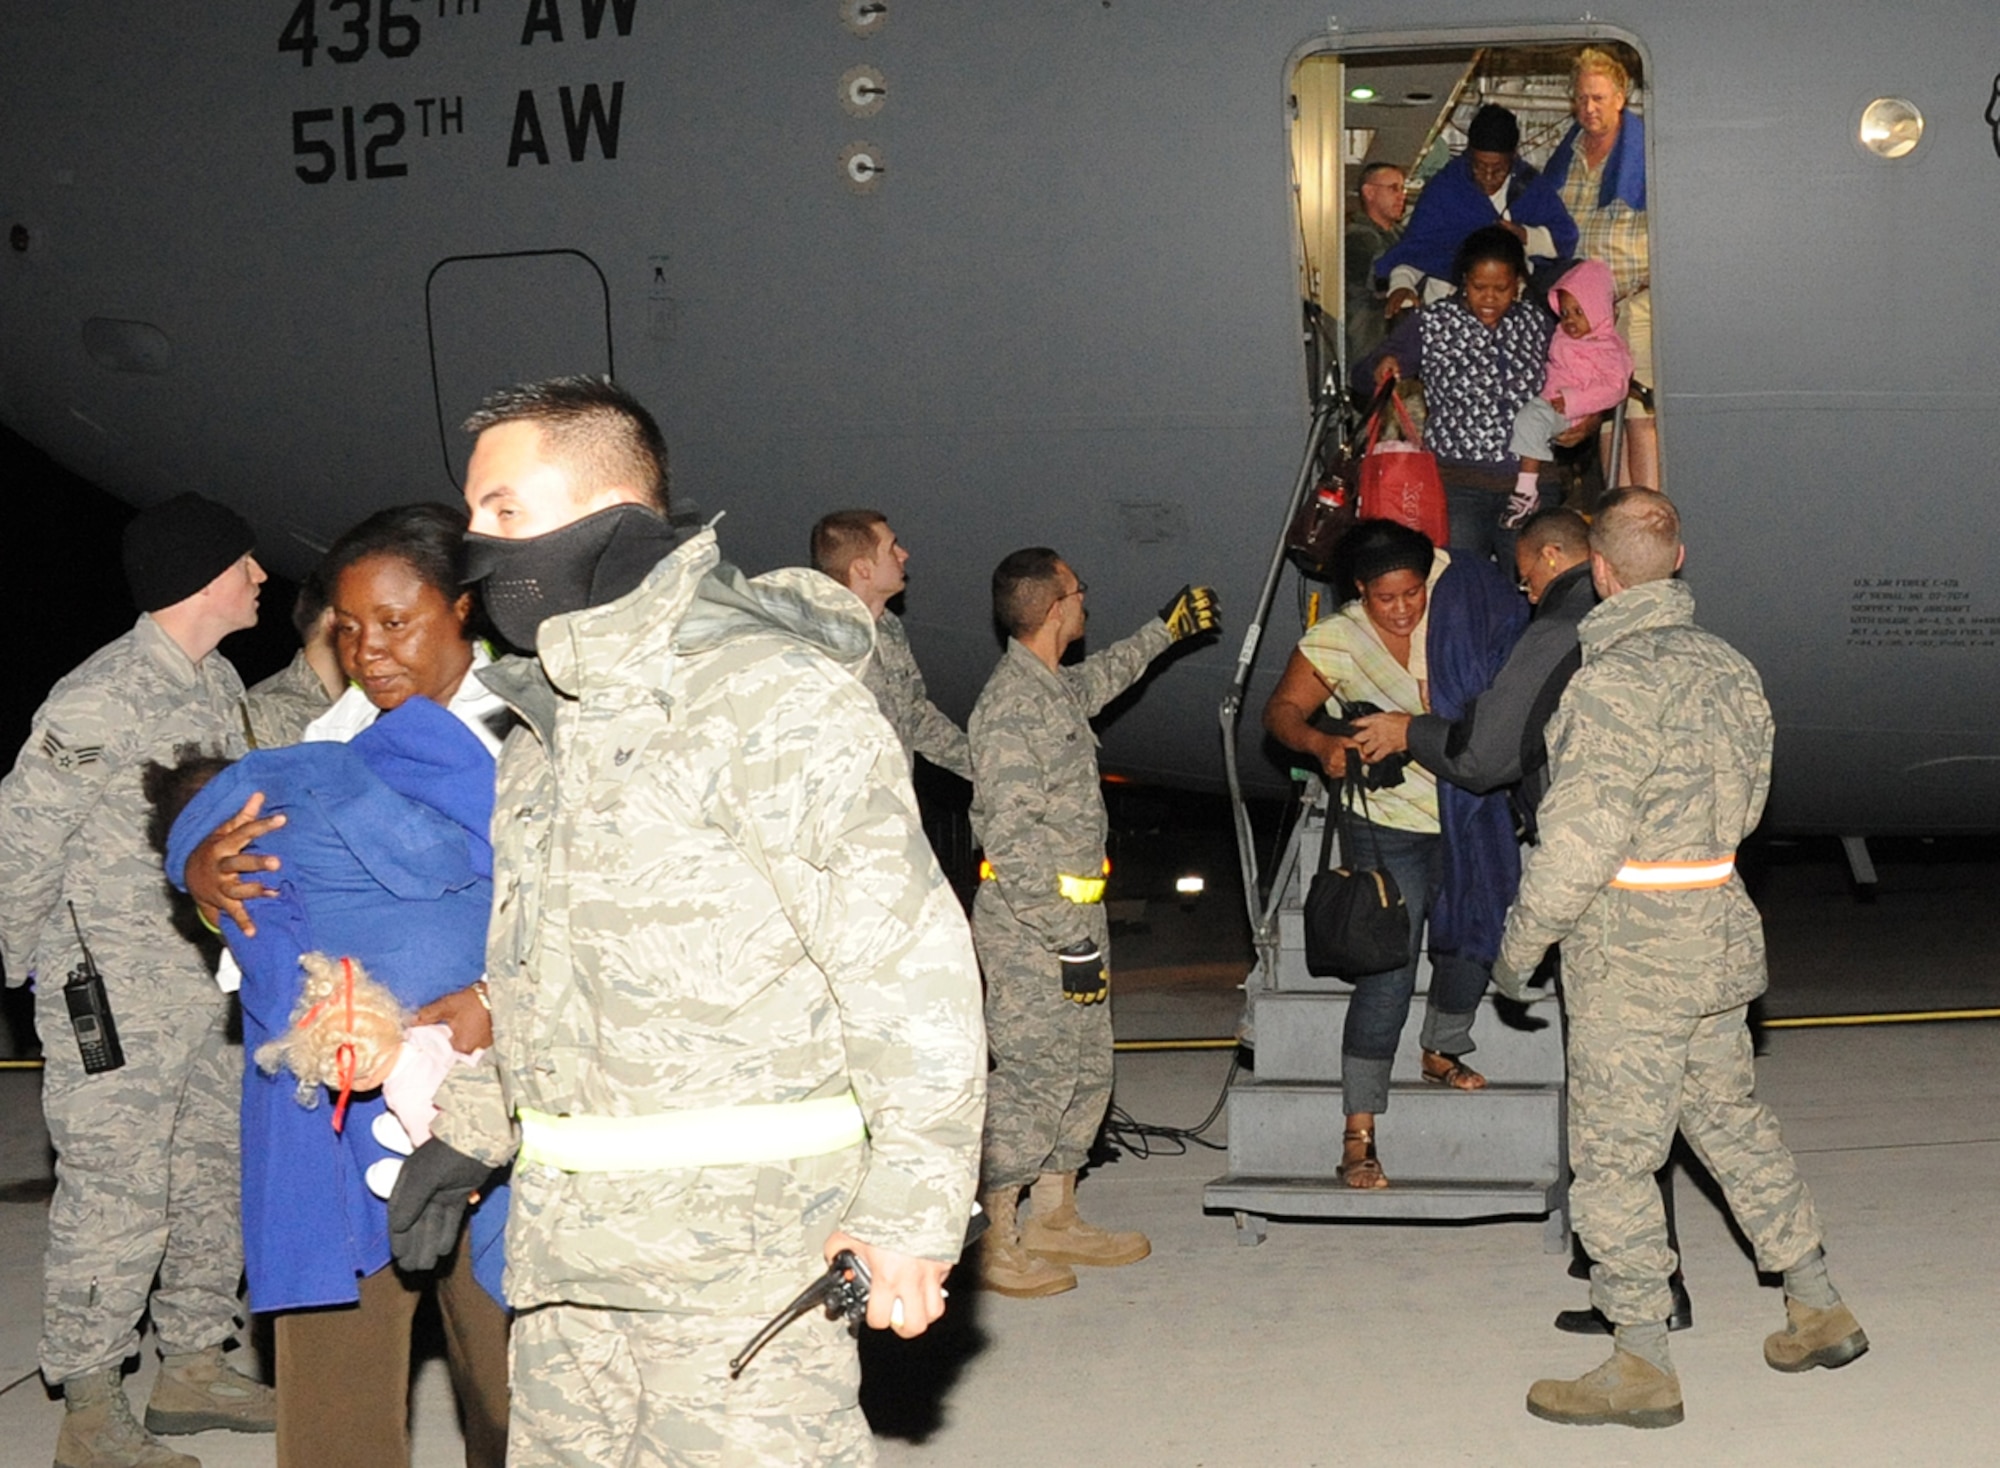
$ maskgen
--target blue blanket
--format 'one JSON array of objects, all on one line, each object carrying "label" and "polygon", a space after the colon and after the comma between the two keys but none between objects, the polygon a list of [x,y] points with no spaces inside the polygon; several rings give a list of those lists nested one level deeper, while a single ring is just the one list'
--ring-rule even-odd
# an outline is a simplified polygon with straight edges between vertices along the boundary
[{"label": "blue blanket", "polygon": [[[224,919],[224,935],[244,974],[241,992],[246,1060],[242,1105],[242,1222],[252,1309],[268,1312],[356,1302],[359,1280],[390,1262],[386,1204],[363,1181],[369,1165],[395,1155],[374,1137],[372,1123],[387,1110],[379,1092],[354,1096],[340,1134],[333,1131],[331,1098],[308,1110],[298,1100],[295,1076],[263,1074],[251,1059],[257,1047],[287,1030],[301,988],[300,955],[352,956],[412,1010],[480,978],[491,902],[493,758],[459,719],[423,698],[413,698],[346,744],[312,743],[254,752],[218,775],[186,808],[171,832],[165,871],[180,886],[190,851],[259,789],[266,794],[265,814],[284,813],[288,824],[259,839],[251,849],[279,856],[278,897],[255,902],[255,938]],[[475,1275],[500,1302],[507,1187],[491,1189],[471,1215]]]},{"label": "blue blanket", "polygon": [[[1410,265],[1430,277],[1453,281],[1457,252],[1469,233],[1499,221],[1489,198],[1472,179],[1469,159],[1460,154],[1427,182],[1401,238],[1376,261],[1375,274],[1385,280],[1396,266]],[[1537,176],[1529,165],[1516,158],[1509,188],[1509,216],[1521,226],[1548,228],[1558,258],[1569,258],[1577,248],[1578,230],[1547,174]]]},{"label": "blue blanket", "polygon": [[[1429,918],[1432,953],[1454,954],[1485,966],[1496,957],[1506,911],[1519,885],[1520,859],[1511,808],[1504,790],[1478,796],[1444,779],[1438,780],[1442,868],[1437,902]],[[1431,596],[1426,648],[1431,713],[1455,721],[1492,682],[1528,623],[1528,603],[1492,563],[1460,551],[1438,580]]]},{"label": "blue blanket", "polygon": [[[1643,119],[1627,110],[1621,117],[1620,128],[1602,174],[1596,207],[1602,209],[1621,199],[1637,212],[1646,210],[1647,192]],[[1566,181],[1580,129],[1573,123],[1549,160],[1543,176],[1551,188],[1559,191]]]}]

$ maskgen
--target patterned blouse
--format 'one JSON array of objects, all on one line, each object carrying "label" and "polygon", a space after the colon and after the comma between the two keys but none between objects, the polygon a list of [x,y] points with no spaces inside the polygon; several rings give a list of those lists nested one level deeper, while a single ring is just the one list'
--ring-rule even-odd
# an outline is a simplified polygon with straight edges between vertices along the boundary
[{"label": "patterned blouse", "polygon": [[[1399,358],[1406,374],[1418,377],[1424,385],[1427,414],[1425,444],[1439,459],[1514,472],[1519,463],[1509,450],[1515,415],[1543,386],[1554,323],[1546,314],[1517,300],[1490,330],[1457,297],[1452,297],[1415,312],[1416,353]],[[1398,341],[1392,336],[1389,351],[1397,355]]]}]

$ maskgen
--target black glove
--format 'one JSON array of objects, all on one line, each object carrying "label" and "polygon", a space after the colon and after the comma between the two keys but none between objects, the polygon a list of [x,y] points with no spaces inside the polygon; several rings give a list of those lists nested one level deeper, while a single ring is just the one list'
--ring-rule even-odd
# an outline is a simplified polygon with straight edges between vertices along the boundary
[{"label": "black glove", "polygon": [[1220,630],[1219,603],[1211,587],[1190,585],[1182,588],[1159,613],[1159,618],[1166,626],[1173,641],[1177,642],[1189,636]]},{"label": "black glove", "polygon": [[1064,998],[1079,1004],[1092,1004],[1103,1002],[1108,996],[1108,974],[1104,964],[1102,950],[1094,940],[1083,939],[1067,946],[1058,953],[1062,968]]},{"label": "black glove", "polygon": [[389,1200],[388,1211],[392,1250],[397,1266],[408,1272],[428,1272],[456,1245],[471,1196],[485,1187],[498,1169],[462,1154],[434,1137],[415,1150],[402,1166]]}]

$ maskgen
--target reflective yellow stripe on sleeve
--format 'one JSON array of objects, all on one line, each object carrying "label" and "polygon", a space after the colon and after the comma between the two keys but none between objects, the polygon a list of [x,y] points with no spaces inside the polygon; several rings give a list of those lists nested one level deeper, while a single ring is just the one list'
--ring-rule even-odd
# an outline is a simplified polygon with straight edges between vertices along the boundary
[{"label": "reflective yellow stripe on sleeve", "polygon": [[1061,896],[1072,903],[1087,905],[1101,903],[1107,882],[1103,877],[1081,877],[1068,874],[1058,874],[1058,888]]},{"label": "reflective yellow stripe on sleeve", "polygon": [[[1109,858],[1104,858],[1102,865],[1102,875],[1093,877],[1058,874],[1058,892],[1065,900],[1082,905],[1095,905],[1103,900],[1111,865]],[[991,861],[982,857],[977,871],[981,882],[995,880],[996,873]]]},{"label": "reflective yellow stripe on sleeve", "polygon": [[839,1096],[801,1102],[720,1107],[625,1117],[552,1115],[524,1107],[517,1113],[522,1127],[521,1161],[573,1173],[662,1171],[774,1162],[829,1153],[859,1145],[866,1137],[865,1121],[852,1091]]}]

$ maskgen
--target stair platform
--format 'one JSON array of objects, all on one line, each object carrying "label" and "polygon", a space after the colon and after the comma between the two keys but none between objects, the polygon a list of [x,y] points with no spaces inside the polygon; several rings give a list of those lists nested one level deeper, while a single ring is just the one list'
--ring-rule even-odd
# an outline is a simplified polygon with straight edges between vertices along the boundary
[{"label": "stair platform", "polygon": [[1209,1182],[1203,1195],[1206,1210],[1234,1212],[1240,1244],[1251,1245],[1263,1242],[1270,1219],[1303,1219],[1369,1222],[1445,1221],[1459,1222],[1528,1217],[1545,1217],[1544,1246],[1551,1254],[1568,1250],[1567,1218],[1552,1197],[1556,1184],[1461,1181],[1447,1178],[1391,1177],[1391,1187],[1373,1190],[1351,1189],[1325,1176],[1295,1177],[1231,1173]]},{"label": "stair platform", "polygon": [[1529,1216],[1544,1218],[1543,1247],[1555,1253],[1569,1248],[1565,1133],[1566,1073],[1558,1000],[1543,992],[1523,1009],[1485,997],[1470,1033],[1477,1047],[1466,1060],[1489,1079],[1485,1089],[1463,1093],[1421,1081],[1420,1040],[1431,969],[1427,958],[1419,962],[1412,1006],[1392,1066],[1389,1104],[1375,1119],[1376,1145],[1390,1187],[1374,1190],[1349,1189],[1337,1176],[1347,1109],[1342,1087],[1342,1035],[1354,987],[1340,980],[1309,975],[1305,970],[1300,852],[1317,855],[1320,817],[1316,812],[1296,830],[1275,884],[1282,893],[1257,966],[1245,984],[1254,1068],[1237,1077],[1228,1091],[1228,1171],[1205,1188],[1204,1208],[1235,1214],[1241,1244],[1262,1242],[1270,1219],[1370,1222],[1456,1222]]}]

